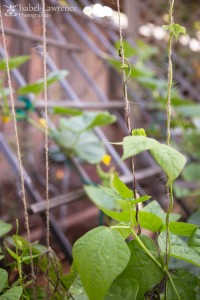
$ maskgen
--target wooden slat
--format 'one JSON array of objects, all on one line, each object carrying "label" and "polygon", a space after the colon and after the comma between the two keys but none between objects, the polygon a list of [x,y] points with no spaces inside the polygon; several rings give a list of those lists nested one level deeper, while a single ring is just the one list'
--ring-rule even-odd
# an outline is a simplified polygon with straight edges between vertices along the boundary
[{"label": "wooden slat", "polygon": [[[70,100],[66,99],[67,100],[62,99],[64,100],[57,100],[59,101],[54,100],[54,101],[49,100],[48,103],[48,107],[50,108],[59,107],[68,108],[87,109],[123,109],[124,107],[124,102],[123,100],[119,101],[111,101],[107,103],[95,102],[82,102],[78,103],[70,102]],[[40,109],[45,107],[45,102],[42,100],[37,100],[36,104],[35,102],[34,105],[35,107]],[[15,101],[15,107],[18,108],[23,108],[25,104],[19,101]],[[2,105],[4,104],[0,103],[0,107],[2,107]]]},{"label": "wooden slat", "polygon": [[[37,42],[43,42],[43,38],[39,36],[32,34],[30,35],[22,31],[17,29],[5,28],[4,31],[6,34],[22,38],[23,39],[25,39]],[[81,52],[82,50],[81,48],[73,44],[69,43],[64,43],[57,40],[55,40],[51,38],[46,38],[46,41],[47,45],[54,46],[58,48],[61,48],[66,50],[69,51]],[[2,32],[2,30],[0,27],[0,32]]]}]

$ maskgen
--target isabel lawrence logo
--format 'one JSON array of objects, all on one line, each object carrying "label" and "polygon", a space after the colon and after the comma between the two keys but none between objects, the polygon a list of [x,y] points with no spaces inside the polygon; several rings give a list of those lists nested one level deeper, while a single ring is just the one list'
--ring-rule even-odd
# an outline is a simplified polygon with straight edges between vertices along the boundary
[{"label": "isabel lawrence logo", "polygon": [[7,12],[3,15],[11,17],[12,16],[17,16],[17,14],[15,8],[16,7],[18,6],[18,4],[16,5],[12,5],[6,6],[8,5],[2,5],[7,8]]}]

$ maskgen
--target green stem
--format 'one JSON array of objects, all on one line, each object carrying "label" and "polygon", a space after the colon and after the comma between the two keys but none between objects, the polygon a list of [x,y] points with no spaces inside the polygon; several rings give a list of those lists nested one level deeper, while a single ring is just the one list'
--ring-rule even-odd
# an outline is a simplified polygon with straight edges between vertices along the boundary
[{"label": "green stem", "polygon": [[168,277],[171,284],[173,288],[178,300],[181,300],[180,296],[177,290],[172,278],[170,273],[168,273],[170,272],[166,270],[165,272],[167,276]]}]

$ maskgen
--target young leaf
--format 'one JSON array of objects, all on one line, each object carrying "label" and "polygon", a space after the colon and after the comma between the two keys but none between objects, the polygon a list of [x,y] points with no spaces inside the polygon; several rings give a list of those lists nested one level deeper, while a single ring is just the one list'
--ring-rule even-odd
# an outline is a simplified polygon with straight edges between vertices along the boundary
[{"label": "young leaf", "polygon": [[[195,299],[196,300],[196,289],[199,281],[197,277],[186,271],[182,269],[179,270],[175,272],[176,273],[171,274],[172,278],[173,281],[181,300]],[[177,298],[177,297],[172,286],[170,281],[168,279],[167,286],[167,300],[173,300]]]},{"label": "young leaf", "polygon": [[12,237],[16,247],[21,250],[23,250],[29,248],[29,244],[28,241],[21,236],[17,235],[13,235]]},{"label": "young leaf", "polygon": [[137,295],[139,288],[139,286],[136,280],[132,278],[117,278],[111,286],[105,298],[105,300],[135,300],[137,299]]},{"label": "young leaf", "polygon": [[103,226],[94,229],[88,232],[75,243],[73,248],[73,252],[74,262],[79,274],[84,288],[87,294],[91,300],[103,300],[110,286],[115,278],[123,271],[127,264],[129,260],[130,256],[130,252],[126,243],[118,232],[109,228]]},{"label": "young leaf", "polygon": [[[30,56],[18,56],[16,57],[10,58],[8,61],[9,69],[11,70],[18,67],[23,64],[30,59]],[[1,71],[5,71],[6,69],[6,60],[0,60],[0,69]]]},{"label": "young leaf", "polygon": [[185,27],[181,26],[178,24],[172,24],[168,25],[163,25],[162,28],[167,31],[168,31],[172,34],[173,34],[176,39],[177,40],[180,34],[185,34],[186,32],[186,31]]},{"label": "young leaf", "polygon": [[145,132],[144,128],[135,128],[137,129],[133,129],[132,132],[132,136],[146,136],[146,132]]},{"label": "young leaf", "polygon": [[0,220],[0,238],[4,236],[12,229],[12,225],[4,222],[5,221]]},{"label": "young leaf", "polygon": [[8,281],[8,275],[7,271],[1,268],[0,269],[0,280],[1,278],[0,283],[0,294],[3,290],[3,289],[7,287]]},{"label": "young leaf", "polygon": [[[152,289],[155,286],[163,279],[164,273],[146,253],[137,243],[136,240],[129,242],[128,245],[131,253],[131,257],[127,266],[123,272],[118,276],[121,278],[133,278],[138,282],[139,286],[139,290],[137,296],[137,300],[144,300],[144,295],[147,291]],[[160,261],[158,250],[154,242],[150,238],[146,236],[140,235],[141,240],[146,247],[157,260]]]},{"label": "young leaf", "polygon": [[124,210],[120,212],[109,210],[101,208],[101,209],[104,213],[105,214],[115,220],[119,222],[130,222],[131,218],[131,213],[130,209]]},{"label": "young leaf", "polygon": [[[171,243],[170,252],[170,256],[174,257],[178,259],[186,261],[197,266],[200,266],[200,256],[197,252],[187,245],[188,244],[177,236],[172,234],[170,234],[170,245]],[[158,241],[160,248],[163,253],[165,253],[166,249],[166,230],[159,235]]]},{"label": "young leaf", "polygon": [[95,186],[91,186],[87,185],[83,187],[87,195],[96,206],[100,208],[104,208],[110,210],[114,209],[116,206],[116,202],[114,198],[112,197],[99,187]]},{"label": "young leaf", "polygon": [[12,257],[17,261],[19,258],[17,254],[9,248],[7,246],[6,249],[10,255]]},{"label": "young leaf", "polygon": [[117,175],[115,172],[114,177],[112,182],[113,186],[117,192],[121,195],[122,198],[133,198],[133,191],[128,188],[121,180]]},{"label": "young leaf", "polygon": [[23,289],[21,286],[15,286],[17,287],[13,287],[8,290],[2,295],[0,296],[0,300],[19,300],[21,297]]},{"label": "young leaf", "polygon": [[130,200],[131,204],[135,204],[142,203],[150,199],[151,197],[152,196],[145,195],[143,196],[142,196],[136,199],[132,200]]}]

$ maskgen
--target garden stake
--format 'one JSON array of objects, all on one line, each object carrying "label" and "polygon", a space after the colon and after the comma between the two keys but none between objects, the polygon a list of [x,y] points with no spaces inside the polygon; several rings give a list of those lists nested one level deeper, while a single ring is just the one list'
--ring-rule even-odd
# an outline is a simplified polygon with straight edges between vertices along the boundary
[{"label": "garden stake", "polygon": [[0,9],[0,16],[1,22],[2,36],[5,53],[6,69],[7,71],[8,83],[10,91],[11,109],[13,116],[14,123],[14,127],[16,142],[16,148],[19,165],[19,169],[21,185],[21,198],[23,203],[24,209],[25,225],[27,233],[29,246],[29,250],[31,265],[31,274],[33,282],[34,296],[34,300],[36,299],[36,285],[35,287],[36,278],[34,269],[33,258],[31,239],[30,232],[29,219],[28,214],[27,203],[25,187],[24,180],[23,168],[21,156],[21,152],[19,138],[17,126],[17,121],[16,117],[14,101],[12,89],[11,79],[9,66],[8,61],[8,57],[6,41],[5,37],[3,19],[1,10],[1,6]]}]

